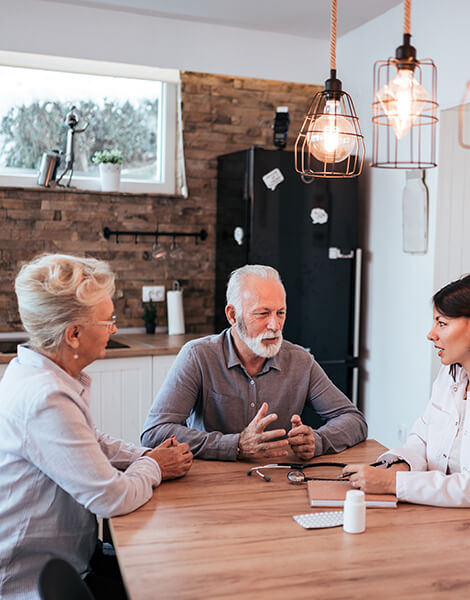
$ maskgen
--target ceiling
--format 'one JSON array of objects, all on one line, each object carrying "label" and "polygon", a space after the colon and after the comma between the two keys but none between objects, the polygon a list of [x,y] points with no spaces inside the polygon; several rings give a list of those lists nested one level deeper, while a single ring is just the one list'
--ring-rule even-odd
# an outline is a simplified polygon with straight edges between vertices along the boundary
[{"label": "ceiling", "polygon": [[[48,0],[56,3],[111,10],[116,10],[152,16],[170,18],[229,26],[239,28],[280,33],[316,39],[329,39],[330,19],[330,0],[290,0],[286,2],[279,0]],[[338,36],[343,35],[382,14],[395,6],[401,4],[401,0],[338,0]]]}]

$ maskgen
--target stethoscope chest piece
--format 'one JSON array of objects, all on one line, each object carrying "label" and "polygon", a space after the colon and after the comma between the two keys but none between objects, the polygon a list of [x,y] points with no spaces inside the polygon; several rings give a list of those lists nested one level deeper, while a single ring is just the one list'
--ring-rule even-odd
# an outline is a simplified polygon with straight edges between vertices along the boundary
[{"label": "stethoscope chest piece", "polygon": [[300,470],[292,470],[288,472],[287,477],[290,483],[294,485],[299,485],[303,483],[309,479],[310,478],[307,478],[304,472]]}]

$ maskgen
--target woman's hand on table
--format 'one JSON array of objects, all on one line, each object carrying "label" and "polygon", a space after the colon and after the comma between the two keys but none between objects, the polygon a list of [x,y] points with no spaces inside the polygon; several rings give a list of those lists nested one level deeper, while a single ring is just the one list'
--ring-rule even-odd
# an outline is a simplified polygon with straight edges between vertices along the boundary
[{"label": "woman's hand on table", "polygon": [[162,480],[172,479],[184,476],[189,470],[192,464],[193,456],[187,443],[179,443],[173,436],[153,449],[148,451],[144,454],[149,456],[155,460],[159,465],[162,475]]},{"label": "woman's hand on table", "polygon": [[384,468],[372,467],[366,464],[350,464],[343,468],[343,475],[348,476],[352,486],[365,492],[370,493],[383,493],[396,494],[396,470],[408,470],[408,466],[406,469],[391,468],[385,469]]}]

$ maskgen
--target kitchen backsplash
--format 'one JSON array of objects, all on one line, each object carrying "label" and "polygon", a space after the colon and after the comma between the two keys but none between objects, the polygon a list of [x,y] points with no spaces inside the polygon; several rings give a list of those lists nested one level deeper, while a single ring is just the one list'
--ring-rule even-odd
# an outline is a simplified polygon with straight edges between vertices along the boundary
[{"label": "kitchen backsplash", "polygon": [[[148,194],[105,193],[43,188],[0,188],[0,332],[14,331],[21,328],[13,288],[14,279],[21,264],[41,252],[59,252],[93,256],[109,261],[116,274],[116,312],[120,327],[143,327],[141,293],[142,285],[163,285],[168,289],[176,278],[184,289],[184,309],[187,332],[212,332],[214,313],[215,237],[217,156],[253,146],[272,148],[272,126],[277,106],[288,106],[290,118],[288,149],[292,148],[308,104],[319,86],[189,72],[182,72],[182,89],[185,159],[189,198]],[[103,228],[152,231],[158,222],[160,232],[178,230],[192,233],[203,228],[209,233],[207,240],[195,242],[194,238],[178,238],[177,242],[182,251],[179,258],[156,262],[143,259],[144,253],[151,250],[153,238],[138,238],[137,244],[132,236],[106,240],[102,235]],[[157,326],[166,326],[166,303],[157,303]],[[162,236],[159,241],[170,248],[171,238]]]}]

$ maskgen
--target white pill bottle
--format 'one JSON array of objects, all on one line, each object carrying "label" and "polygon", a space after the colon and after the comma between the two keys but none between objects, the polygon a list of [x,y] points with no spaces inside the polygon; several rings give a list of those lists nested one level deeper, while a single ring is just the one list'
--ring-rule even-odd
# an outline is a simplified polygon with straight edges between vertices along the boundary
[{"label": "white pill bottle", "polygon": [[366,509],[364,492],[359,490],[349,490],[346,495],[344,506],[344,521],[343,528],[345,532],[355,534],[365,532],[366,524]]}]

